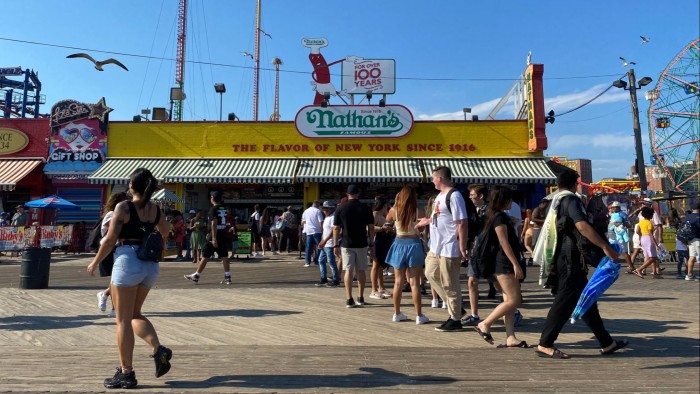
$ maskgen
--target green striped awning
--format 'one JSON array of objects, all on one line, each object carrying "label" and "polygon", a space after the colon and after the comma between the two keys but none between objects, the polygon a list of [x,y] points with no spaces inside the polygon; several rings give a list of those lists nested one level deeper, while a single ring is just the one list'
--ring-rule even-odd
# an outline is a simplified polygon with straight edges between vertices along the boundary
[{"label": "green striped awning", "polygon": [[294,179],[294,174],[298,163],[298,159],[181,159],[174,168],[167,172],[164,180],[168,183],[224,183],[251,184],[292,183]]},{"label": "green striped awning", "polygon": [[534,183],[555,184],[556,176],[547,164],[545,158],[493,158],[455,159],[423,159],[424,166],[428,182],[432,181],[431,171],[438,166],[446,166],[451,169],[453,182],[461,183],[512,184],[523,184]]},{"label": "green striped awning", "polygon": [[424,179],[419,160],[417,159],[365,158],[363,159],[310,159],[302,160],[297,175],[297,181],[302,182],[392,182],[401,181],[422,183]]},{"label": "green striped awning", "polygon": [[108,158],[101,167],[88,177],[89,183],[94,184],[128,184],[131,173],[136,169],[142,167],[151,171],[155,178],[162,182],[166,173],[179,160],[175,159],[148,159],[126,158]]}]

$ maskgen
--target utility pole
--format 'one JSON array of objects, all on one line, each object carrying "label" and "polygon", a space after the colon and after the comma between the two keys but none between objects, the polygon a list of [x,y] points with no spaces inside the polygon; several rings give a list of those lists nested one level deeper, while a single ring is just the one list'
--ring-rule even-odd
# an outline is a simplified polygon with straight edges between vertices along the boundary
[{"label": "utility pole", "polygon": [[635,141],[636,157],[636,164],[640,185],[640,190],[643,192],[647,190],[647,184],[644,160],[643,148],[641,134],[641,129],[640,125],[636,89],[636,78],[634,73],[634,69],[630,69],[627,74],[629,82],[629,88],[631,99],[631,107],[633,119],[633,128]]}]

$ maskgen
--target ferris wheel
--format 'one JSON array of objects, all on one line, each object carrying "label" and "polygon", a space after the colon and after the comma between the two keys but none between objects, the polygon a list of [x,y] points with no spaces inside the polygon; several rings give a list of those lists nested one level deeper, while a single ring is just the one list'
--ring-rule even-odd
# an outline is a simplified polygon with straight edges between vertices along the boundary
[{"label": "ferris wheel", "polygon": [[670,180],[673,187],[680,191],[697,191],[700,178],[700,117],[700,39],[696,39],[687,45],[670,63],[660,76],[656,88],[646,93],[650,103],[648,114],[649,129],[653,155],[660,168]]}]

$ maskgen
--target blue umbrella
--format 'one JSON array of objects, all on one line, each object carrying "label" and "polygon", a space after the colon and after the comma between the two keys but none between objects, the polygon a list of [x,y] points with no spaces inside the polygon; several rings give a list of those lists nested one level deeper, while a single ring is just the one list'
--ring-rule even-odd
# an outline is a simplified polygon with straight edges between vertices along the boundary
[{"label": "blue umbrella", "polygon": [[34,200],[24,204],[24,206],[34,208],[47,208],[52,209],[75,210],[80,210],[80,207],[71,202],[64,199],[55,195],[50,196],[46,197],[36,200]]},{"label": "blue umbrella", "polygon": [[[601,261],[585,287],[571,316],[570,321],[573,324],[582,316],[619,277],[620,264],[613,261],[609,257],[605,256]],[[619,252],[619,246],[615,244],[613,248]]]}]

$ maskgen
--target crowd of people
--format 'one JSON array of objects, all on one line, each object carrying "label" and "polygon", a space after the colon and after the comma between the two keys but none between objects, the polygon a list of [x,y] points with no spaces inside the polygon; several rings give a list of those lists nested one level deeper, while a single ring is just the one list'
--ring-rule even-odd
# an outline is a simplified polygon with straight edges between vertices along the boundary
[{"label": "crowd of people", "polygon": [[[365,306],[366,273],[371,263],[369,299],[392,299],[392,322],[411,320],[401,306],[403,292],[410,292],[417,325],[431,321],[423,311],[422,297],[428,283],[432,294],[431,308],[446,308],[447,318],[434,329],[441,332],[455,332],[468,325],[486,342],[493,345],[492,324],[502,319],[505,326],[505,341],[500,347],[535,348],[517,337],[516,329],[522,317],[518,309],[522,302],[521,284],[532,261],[525,258],[525,253],[534,251],[549,209],[556,213],[557,239],[547,286],[554,297],[535,350],[539,357],[562,359],[571,357],[554,346],[559,334],[569,319],[588,280],[588,265],[596,266],[597,261],[589,261],[589,250],[595,248],[612,260],[625,260],[628,273],[643,277],[648,268],[652,277],[662,277],[658,257],[663,226],[648,200],[628,215],[620,210],[620,203],[611,203],[608,214],[600,215],[607,223],[601,228],[587,211],[581,198],[575,194],[578,174],[572,170],[558,174],[557,185],[560,191],[554,202],[545,199],[523,216],[509,186],[470,185],[468,199],[454,188],[449,167],[436,167],[430,175],[437,192],[424,207],[419,206],[415,188],[405,185],[390,203],[378,196],[372,206],[360,201],[360,188],[350,185],[341,201],[315,201],[297,218],[291,207],[278,213],[256,206],[250,218],[253,257],[269,249],[275,255],[288,246],[290,232],[300,226],[305,245],[305,267],[319,265],[319,287],[344,287],[346,308]],[[182,243],[189,230],[189,244],[197,270],[184,278],[197,284],[208,262],[215,254],[223,261],[224,277],[221,284],[232,284],[229,253],[235,248],[236,218],[223,205],[221,192],[215,191],[210,194],[211,207],[205,216],[201,210],[192,212],[188,223],[177,210],[164,215],[150,199],[156,183],[148,170],[138,169],[132,175],[129,185],[131,201],[120,195],[112,196],[104,210],[101,247],[87,269],[91,275],[111,254],[114,267],[110,287],[98,295],[100,308],[104,310],[107,297],[111,295],[116,316],[120,364],[114,377],[104,380],[107,388],[131,388],[137,385],[132,365],[135,333],[152,346],[157,378],[168,372],[173,351],[160,344],[154,327],[141,312],[141,306],[159,274],[158,263],[139,260],[138,251],[144,232],[156,230],[163,236]],[[599,341],[601,355],[609,355],[629,345],[627,340],[613,339],[605,327],[595,302],[581,317]],[[692,280],[694,263],[700,253],[700,204],[683,218],[667,219],[665,224],[678,227],[686,224],[696,231],[693,239],[682,243],[688,252],[685,279]],[[500,291],[502,301],[483,319],[478,316],[479,279],[488,279],[490,297]],[[475,243],[493,239],[491,263],[484,265]],[[463,308],[460,269],[467,266],[470,312]],[[385,288],[384,277],[389,270],[395,278],[392,289]],[[634,261],[640,251],[644,256],[644,263],[636,269]],[[178,245],[178,257],[185,246]]]}]

